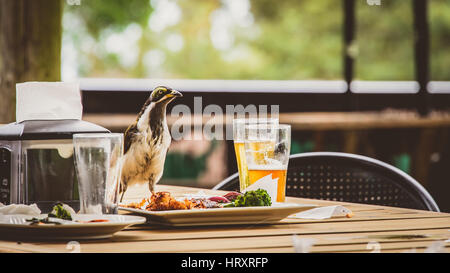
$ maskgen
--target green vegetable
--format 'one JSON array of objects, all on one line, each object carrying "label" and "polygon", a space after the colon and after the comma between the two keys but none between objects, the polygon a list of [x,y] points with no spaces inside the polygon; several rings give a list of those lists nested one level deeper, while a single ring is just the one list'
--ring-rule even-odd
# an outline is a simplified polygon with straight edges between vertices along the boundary
[{"label": "green vegetable", "polygon": [[38,225],[39,223],[48,224],[52,224],[61,225],[61,223],[52,221],[47,217],[42,219],[34,218],[30,219],[26,219],[27,222],[31,222],[30,225]]},{"label": "green vegetable", "polygon": [[61,219],[66,220],[70,220],[71,222],[72,218],[70,212],[68,212],[65,208],[64,210],[63,204],[59,203],[57,203],[53,208],[52,212],[48,214],[48,217],[52,217]]},{"label": "green vegetable", "polygon": [[266,190],[260,189],[258,189],[254,191],[249,191],[244,194],[239,196],[232,202],[224,206],[225,207],[241,207],[262,206],[271,206],[272,202],[271,203],[271,199]]}]

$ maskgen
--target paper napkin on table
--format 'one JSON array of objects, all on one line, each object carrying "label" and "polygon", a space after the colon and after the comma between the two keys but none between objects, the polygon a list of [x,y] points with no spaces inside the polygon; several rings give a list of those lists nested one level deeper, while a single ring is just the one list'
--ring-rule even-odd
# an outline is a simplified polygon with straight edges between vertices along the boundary
[{"label": "paper napkin on table", "polygon": [[0,204],[0,215],[24,214],[27,215],[40,215],[42,211],[38,208],[36,204],[27,205],[23,204],[17,204],[5,205],[1,203]]},{"label": "paper napkin on table", "polygon": [[244,193],[248,191],[254,191],[252,190],[262,189],[266,190],[272,201],[272,202],[276,202],[277,198],[278,178],[274,179],[272,178],[272,174],[268,174],[270,175],[265,176],[258,180],[254,183],[247,187],[243,192]]},{"label": "paper napkin on table", "polygon": [[340,205],[335,205],[337,206],[332,206],[320,207],[312,209],[295,214],[289,216],[289,218],[311,219],[319,220],[326,219],[330,218],[334,216],[352,216],[352,211]]},{"label": "paper napkin on table", "polygon": [[81,120],[82,112],[81,94],[78,83],[54,82],[26,82],[16,84],[16,121],[21,122],[25,120],[38,120],[76,119]]}]

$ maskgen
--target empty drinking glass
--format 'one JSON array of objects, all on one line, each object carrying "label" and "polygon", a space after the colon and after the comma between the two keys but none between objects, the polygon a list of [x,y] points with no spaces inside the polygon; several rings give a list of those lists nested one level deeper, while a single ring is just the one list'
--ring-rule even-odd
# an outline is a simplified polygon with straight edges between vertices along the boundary
[{"label": "empty drinking glass", "polygon": [[80,204],[80,213],[93,214],[113,214],[117,213],[118,197],[118,191],[120,183],[121,171],[121,159],[123,155],[123,134],[115,133],[103,133],[99,134],[74,134],[73,138],[76,170],[78,181]]}]

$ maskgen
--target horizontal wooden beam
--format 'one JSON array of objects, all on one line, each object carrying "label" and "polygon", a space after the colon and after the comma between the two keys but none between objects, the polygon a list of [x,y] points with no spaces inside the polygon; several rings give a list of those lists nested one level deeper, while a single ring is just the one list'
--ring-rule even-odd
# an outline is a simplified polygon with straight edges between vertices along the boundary
[{"label": "horizontal wooden beam", "polygon": [[[450,112],[433,112],[426,117],[421,117],[417,113],[408,111],[393,111],[371,112],[334,112],[328,113],[322,112],[300,113],[283,113],[279,114],[279,119],[280,123],[290,124],[294,130],[347,130],[370,129],[420,128],[450,127]],[[135,121],[137,115],[133,114],[86,114],[82,119],[97,124],[114,131],[118,131],[123,130]],[[219,115],[214,118],[190,115],[178,117],[169,115],[167,116],[169,127],[175,122],[180,125],[192,125],[196,124],[201,126],[208,122],[209,124],[226,125],[233,119],[224,115]]]}]

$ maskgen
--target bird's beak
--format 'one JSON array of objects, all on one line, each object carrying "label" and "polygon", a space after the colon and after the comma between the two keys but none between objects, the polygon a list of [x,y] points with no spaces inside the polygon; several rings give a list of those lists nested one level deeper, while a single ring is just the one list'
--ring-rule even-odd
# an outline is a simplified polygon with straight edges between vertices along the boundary
[{"label": "bird's beak", "polygon": [[171,93],[170,93],[166,96],[171,97],[181,97],[183,96],[182,93],[176,90],[172,90]]}]

